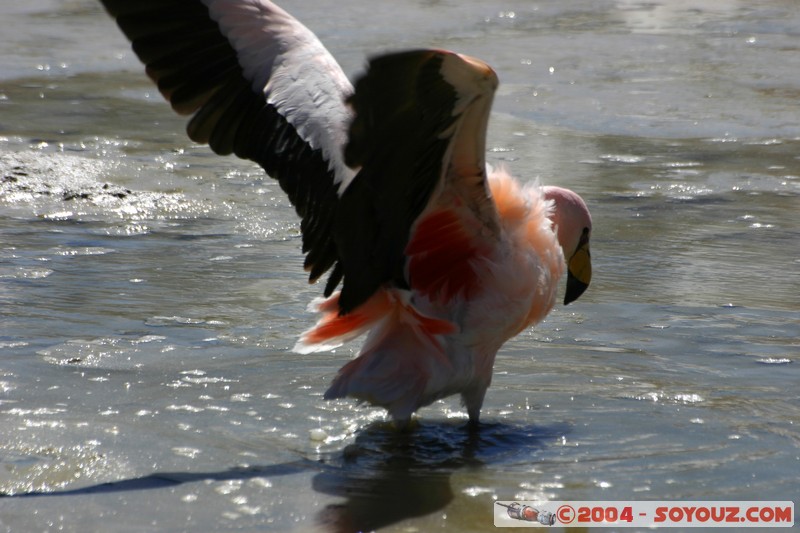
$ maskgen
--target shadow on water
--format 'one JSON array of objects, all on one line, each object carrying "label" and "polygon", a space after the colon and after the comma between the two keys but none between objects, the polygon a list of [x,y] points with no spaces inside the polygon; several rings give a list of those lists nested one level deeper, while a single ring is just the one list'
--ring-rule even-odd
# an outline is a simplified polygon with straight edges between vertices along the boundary
[{"label": "shadow on water", "polygon": [[190,483],[202,481],[218,481],[245,480],[260,477],[270,478],[296,474],[321,468],[315,461],[304,459],[296,461],[272,465],[258,465],[243,467],[235,467],[228,470],[213,472],[158,472],[145,476],[97,484],[69,490],[47,491],[36,491],[8,494],[0,493],[0,498],[43,497],[56,497],[75,496],[159,489]]},{"label": "shadow on water", "polygon": [[567,423],[548,426],[523,426],[501,423],[483,423],[476,429],[462,423],[440,422],[419,423],[406,431],[398,431],[388,423],[380,422],[367,426],[360,431],[354,443],[341,450],[322,455],[315,459],[304,459],[272,465],[256,465],[213,472],[158,472],[144,476],[61,491],[37,491],[0,495],[9,498],[34,497],[64,497],[159,489],[202,481],[246,480],[258,477],[272,478],[315,471],[311,487],[318,492],[343,498],[345,502],[329,505],[318,514],[317,521],[322,528],[333,533],[375,530],[409,518],[426,515],[446,507],[454,499],[449,477],[457,470],[472,468],[478,469],[488,465],[503,467],[531,461],[551,442],[570,431]]}]

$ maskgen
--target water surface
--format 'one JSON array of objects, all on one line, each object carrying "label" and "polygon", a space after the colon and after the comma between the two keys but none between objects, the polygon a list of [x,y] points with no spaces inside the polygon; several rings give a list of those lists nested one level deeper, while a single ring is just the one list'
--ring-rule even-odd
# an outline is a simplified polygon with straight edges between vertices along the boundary
[{"label": "water surface", "polygon": [[400,436],[385,425],[382,410],[321,399],[335,371],[357,351],[357,345],[322,354],[290,353],[295,337],[313,323],[305,307],[322,289],[305,282],[297,219],[277,185],[250,163],[219,157],[185,139],[183,118],[174,117],[147,80],[117,28],[93,1],[39,1],[0,8],[5,25],[0,44],[0,428],[0,492],[15,496],[0,499],[0,531],[356,531],[486,531],[492,527],[493,500],[790,500],[798,493],[800,309],[800,56],[797,42],[800,14],[792,1],[637,1],[371,2],[318,3],[293,1],[282,4],[316,31],[350,74],[361,69],[366,53],[432,45],[475,55],[493,64],[501,79],[488,141],[490,163],[507,165],[519,178],[571,187],[587,199],[594,216],[592,288],[575,305],[555,310],[544,323],[510,341],[500,352],[477,436],[464,429],[466,414],[454,398],[423,409],[414,432]]}]

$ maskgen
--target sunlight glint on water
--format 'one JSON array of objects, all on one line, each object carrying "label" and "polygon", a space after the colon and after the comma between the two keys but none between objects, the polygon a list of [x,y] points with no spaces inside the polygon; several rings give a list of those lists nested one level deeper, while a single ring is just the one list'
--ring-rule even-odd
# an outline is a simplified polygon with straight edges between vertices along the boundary
[{"label": "sunlight glint on water", "polygon": [[173,116],[149,82],[113,23],[92,0],[4,5],[0,105],[0,493],[47,493],[39,498],[0,498],[0,531],[198,531],[488,530],[493,499],[615,500],[620,499],[785,500],[798,493],[798,334],[800,330],[800,118],[797,106],[800,67],[795,40],[800,14],[781,1],[587,2],[436,3],[340,2],[333,8],[295,0],[281,4],[315,30],[350,74],[362,68],[365,55],[396,48],[438,46],[481,57],[501,76],[488,143],[490,164],[505,164],[519,178],[572,187],[588,200],[594,219],[592,288],[579,300],[508,343],[499,353],[478,436],[464,430],[465,412],[454,398],[426,407],[412,433],[400,436],[384,423],[381,410],[321,398],[336,370],[356,354],[358,343],[324,354],[298,355],[288,350],[313,319],[305,307],[322,289],[305,283],[296,216],[277,185],[248,163],[216,156],[185,140],[183,118]]}]

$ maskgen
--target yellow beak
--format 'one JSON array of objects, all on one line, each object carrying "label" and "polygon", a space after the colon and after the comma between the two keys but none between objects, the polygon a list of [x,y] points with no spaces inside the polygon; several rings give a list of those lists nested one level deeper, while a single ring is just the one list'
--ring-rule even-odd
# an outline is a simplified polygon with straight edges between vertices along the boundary
[{"label": "yellow beak", "polygon": [[568,262],[567,286],[564,301],[564,305],[571,303],[580,297],[590,284],[592,271],[591,266],[591,259],[588,240],[580,245]]}]

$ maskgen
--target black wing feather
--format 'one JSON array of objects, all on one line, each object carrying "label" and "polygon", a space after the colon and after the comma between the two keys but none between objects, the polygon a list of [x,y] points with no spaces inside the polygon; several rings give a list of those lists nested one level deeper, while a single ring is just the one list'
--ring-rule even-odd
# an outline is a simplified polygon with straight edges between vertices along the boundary
[{"label": "black wing feather", "polygon": [[[188,136],[196,142],[207,143],[215,153],[236,155],[256,162],[277,180],[302,218],[303,250],[308,253],[305,264],[313,281],[336,265],[339,256],[331,233],[334,222],[337,194],[333,172],[319,150],[312,149],[274,105],[266,101],[264,94],[252,88],[238,60],[236,51],[210,15],[207,7],[199,0],[100,0],[132,43],[134,52],[147,67],[147,72],[176,111],[183,114],[194,114],[187,127]],[[328,296],[342,278],[342,268],[335,268],[326,287]]]},{"label": "black wing feather", "polygon": [[371,60],[366,74],[356,82],[354,95],[348,101],[356,113],[349,132],[349,141],[344,153],[348,165],[362,167],[359,173],[341,197],[334,234],[340,254],[344,277],[340,306],[343,311],[353,309],[371,295],[379,287],[387,282],[400,287],[407,287],[405,276],[405,251],[413,224],[427,204],[444,171],[444,159],[450,140],[444,133],[455,122],[454,106],[457,99],[454,88],[442,78],[443,52],[429,50],[418,50],[385,55]]}]

